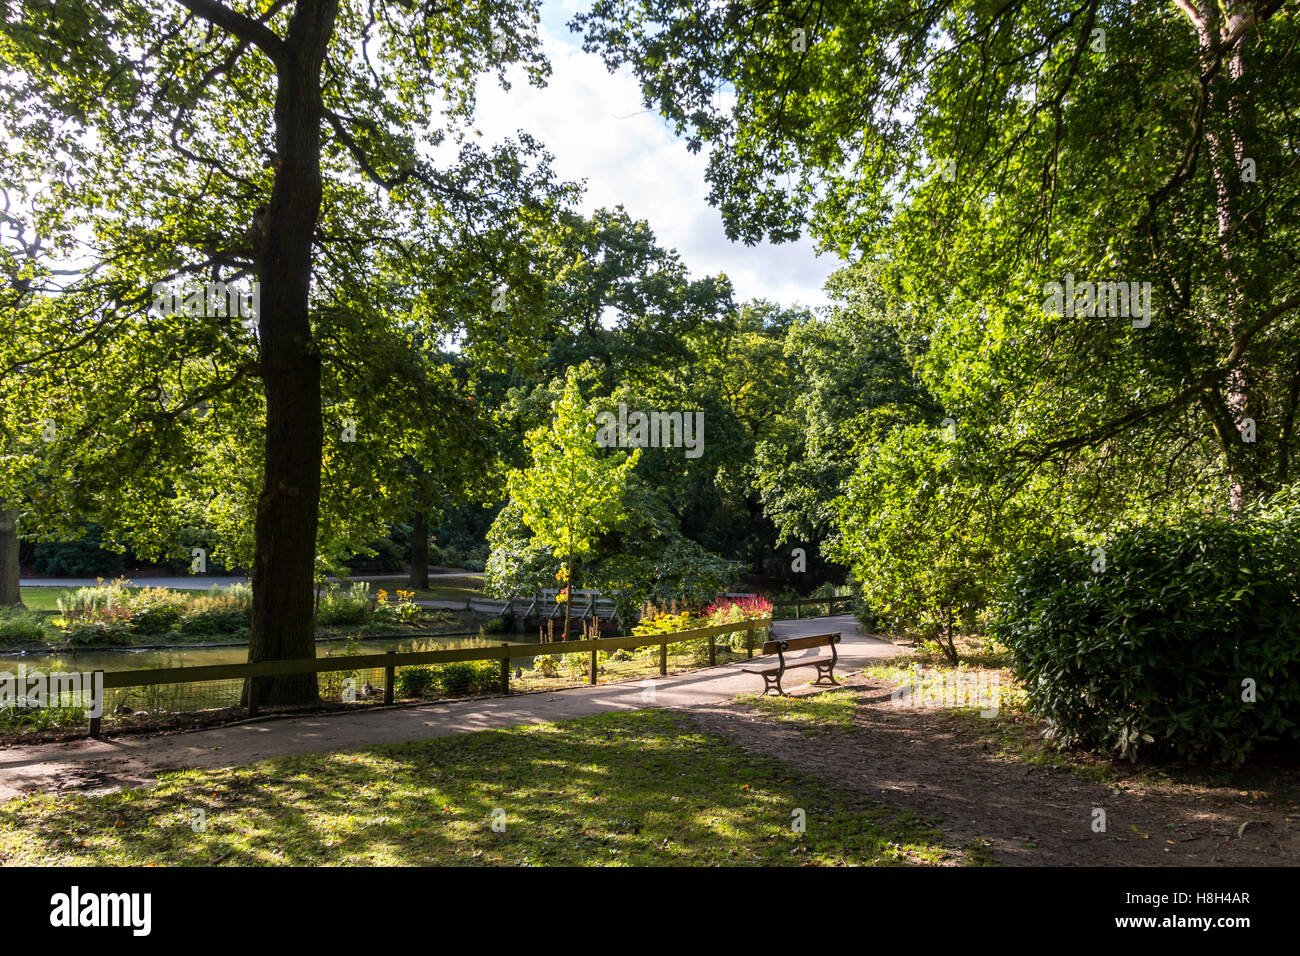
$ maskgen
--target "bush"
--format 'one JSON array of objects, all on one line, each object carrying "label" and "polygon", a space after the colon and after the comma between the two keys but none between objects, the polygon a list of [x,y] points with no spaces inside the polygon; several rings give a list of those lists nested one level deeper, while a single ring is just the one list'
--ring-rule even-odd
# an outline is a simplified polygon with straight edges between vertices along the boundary
[{"label": "bush", "polygon": [[438,685],[438,675],[434,667],[426,666],[412,666],[398,669],[395,678],[395,692],[398,697],[405,698],[418,698],[428,696],[429,692]]},{"label": "bush", "polygon": [[321,597],[317,612],[317,623],[323,625],[359,625],[368,622],[374,613],[374,606],[367,582],[358,582],[343,590],[333,583]]},{"label": "bush", "polygon": [[221,635],[238,636],[251,626],[251,607],[231,597],[205,595],[192,600],[179,619],[177,630],[186,635]]},{"label": "bush", "polygon": [[131,643],[131,632],[128,618],[125,614],[120,618],[115,620],[107,618],[95,621],[87,621],[74,624],[67,628],[67,638],[70,644],[81,647],[112,646],[126,645]]},{"label": "bush", "polygon": [[57,637],[57,631],[46,620],[45,616],[39,613],[11,607],[0,607],[0,646],[17,646],[48,643]]},{"label": "bush", "polygon": [[158,635],[174,630],[180,621],[189,599],[184,595],[161,588],[145,588],[126,599],[130,613],[130,625],[135,633],[143,635]]},{"label": "bush", "polygon": [[558,677],[562,661],[560,655],[550,654],[534,656],[533,662],[534,668],[541,676],[549,678]]},{"label": "bush", "polygon": [[424,618],[424,608],[414,603],[414,592],[398,589],[396,593],[396,600],[390,600],[387,591],[381,589],[378,593],[372,615],[377,619],[409,625],[417,624]]},{"label": "bush", "polygon": [[483,661],[481,662],[460,662],[447,664],[438,669],[438,678],[444,693],[450,696],[463,696],[486,693],[490,693],[499,686],[499,661]]},{"label": "bush", "polygon": [[1254,514],[1235,521],[1206,520],[1177,527],[1147,527],[1115,535],[1095,550],[1063,544],[1020,564],[1009,597],[994,620],[993,634],[1014,651],[1016,675],[1024,685],[1031,710],[1049,722],[1049,735],[1063,745],[1105,748],[1132,759],[1140,750],[1240,763],[1259,742],[1296,740],[1300,712],[1300,510]]},{"label": "bush", "polygon": [[126,567],[123,555],[101,548],[102,538],[98,525],[86,525],[86,534],[81,538],[69,541],[39,542],[34,546],[33,561],[35,572],[40,575],[75,577],[103,576],[120,574]]},{"label": "bush", "polygon": [[184,609],[176,628],[182,633],[189,635],[204,635],[241,636],[251,625],[252,598],[250,585],[239,584],[225,588],[216,587],[199,596],[187,599],[177,594],[178,600],[184,603]]},{"label": "bush", "polygon": [[101,579],[95,586],[84,587],[62,594],[56,602],[65,626],[71,627],[76,625],[93,623],[100,620],[118,622],[130,618],[129,603],[129,593],[123,581],[117,580],[105,585]]}]

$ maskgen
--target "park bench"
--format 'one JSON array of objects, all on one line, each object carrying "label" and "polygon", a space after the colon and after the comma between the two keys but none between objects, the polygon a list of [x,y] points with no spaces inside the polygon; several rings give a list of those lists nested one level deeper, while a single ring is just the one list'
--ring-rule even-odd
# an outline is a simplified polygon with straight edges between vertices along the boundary
[{"label": "park bench", "polygon": [[[742,670],[762,676],[765,682],[762,696],[766,696],[771,688],[775,687],[778,695],[785,695],[780,681],[787,670],[814,665],[817,669],[816,685],[837,685],[832,673],[838,658],[836,646],[842,638],[839,632],[820,635],[770,640],[763,644],[761,655],[777,654],[777,665],[772,667],[770,661],[757,661],[753,664],[741,665]],[[831,649],[829,656],[801,657],[787,662],[786,653],[827,646]]]}]

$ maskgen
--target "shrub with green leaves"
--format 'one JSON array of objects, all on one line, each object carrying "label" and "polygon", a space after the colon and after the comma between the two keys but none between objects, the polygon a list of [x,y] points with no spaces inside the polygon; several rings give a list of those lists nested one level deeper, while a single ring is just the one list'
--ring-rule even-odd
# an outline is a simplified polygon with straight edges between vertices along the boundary
[{"label": "shrub with green leaves", "polygon": [[1062,744],[1108,749],[1131,759],[1140,751],[1238,763],[1262,742],[1297,740],[1300,723],[1300,511],[1272,511],[1230,520],[1210,519],[1175,527],[1146,527],[1117,534],[1097,546],[1060,545],[1021,563],[992,632],[1014,652],[1016,677],[1023,683],[1031,710],[1049,722],[1049,735]]},{"label": "shrub with green leaves", "polygon": [[163,588],[146,588],[128,597],[127,605],[131,613],[130,622],[133,632],[143,635],[159,635],[176,629],[189,601],[186,595]]},{"label": "shrub with green leaves", "polygon": [[0,646],[11,646],[15,647],[36,644],[45,644],[56,639],[57,631],[46,620],[45,615],[19,608],[0,607]]},{"label": "shrub with green leaves", "polygon": [[200,635],[240,636],[251,624],[251,589],[236,586],[228,588],[215,588],[199,596],[188,599],[176,628],[182,633],[193,636]]},{"label": "shrub with green leaves", "polygon": [[375,615],[375,602],[370,592],[368,582],[358,582],[345,589],[332,584],[321,596],[317,612],[317,623],[321,625],[358,625],[366,623]]},{"label": "shrub with green leaves", "polygon": [[121,608],[123,616],[117,619],[103,618],[99,620],[78,622],[69,626],[66,633],[69,644],[80,647],[123,646],[131,643],[131,631],[126,610]]},{"label": "shrub with green leaves", "polygon": [[438,668],[438,681],[444,693],[448,696],[462,696],[491,693],[498,688],[500,679],[500,663],[495,661],[449,663]]},{"label": "shrub with green leaves", "polygon": [[436,668],[429,666],[411,666],[398,669],[395,678],[395,694],[401,698],[418,698],[428,696],[438,683],[438,674]]}]

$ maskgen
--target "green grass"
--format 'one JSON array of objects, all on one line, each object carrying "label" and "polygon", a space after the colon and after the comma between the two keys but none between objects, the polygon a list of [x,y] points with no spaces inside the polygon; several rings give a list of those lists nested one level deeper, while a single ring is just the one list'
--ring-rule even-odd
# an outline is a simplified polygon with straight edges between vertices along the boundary
[{"label": "green grass", "polygon": [[415,594],[415,600],[444,600],[467,601],[471,598],[484,596],[482,588],[454,586],[443,586],[439,585],[426,589],[416,589]]},{"label": "green grass", "polygon": [[395,598],[397,591],[414,592],[414,600],[452,600],[464,602],[471,598],[483,596],[482,578],[468,575],[436,579],[435,585],[425,589],[413,589],[406,583],[407,577],[400,575],[368,577],[372,594],[382,590],[387,591],[391,598]]},{"label": "green grass", "polygon": [[[58,613],[57,602],[59,598],[76,590],[72,588],[52,587],[23,587],[20,591],[23,602],[29,610],[51,613]],[[126,589],[133,593],[138,592],[141,588],[136,587]]]},{"label": "green grass", "polygon": [[[0,864],[90,865],[420,865],[447,864],[562,865],[820,865],[936,863],[962,859],[960,852],[943,846],[936,827],[911,814],[875,806],[861,795],[703,733],[682,714],[643,710],[344,753],[275,759],[247,768],[167,774],[156,788],[99,796],[36,796],[0,805]],[[806,831],[795,832],[796,810],[805,811]],[[195,832],[196,810],[205,813],[205,829]],[[494,813],[504,822],[504,832],[493,832]]]},{"label": "green grass", "polygon": [[852,729],[856,698],[852,691],[843,688],[802,697],[749,695],[736,698],[740,702],[747,704],[780,721],[796,725],[805,735],[814,736],[835,729]]}]

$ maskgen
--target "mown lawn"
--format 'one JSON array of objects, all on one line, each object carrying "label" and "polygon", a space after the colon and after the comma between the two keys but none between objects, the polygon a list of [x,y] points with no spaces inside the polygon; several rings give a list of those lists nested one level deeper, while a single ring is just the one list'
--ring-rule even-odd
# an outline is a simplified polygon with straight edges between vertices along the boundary
[{"label": "mown lawn", "polygon": [[[0,806],[0,864],[95,865],[429,865],[433,864],[628,865],[877,865],[958,861],[959,855],[941,845],[938,829],[913,815],[872,805],[857,793],[744,751],[700,730],[684,715],[663,711],[638,711],[345,753],[277,759],[239,770],[181,772],[165,776],[156,788],[102,796],[37,796]],[[807,828],[796,832],[800,809]]]},{"label": "mown lawn", "polygon": [[[62,596],[73,593],[76,589],[61,587],[22,587],[20,591],[23,602],[28,610],[57,613],[57,601]],[[126,589],[132,593],[138,592],[142,588],[136,587]]]}]

